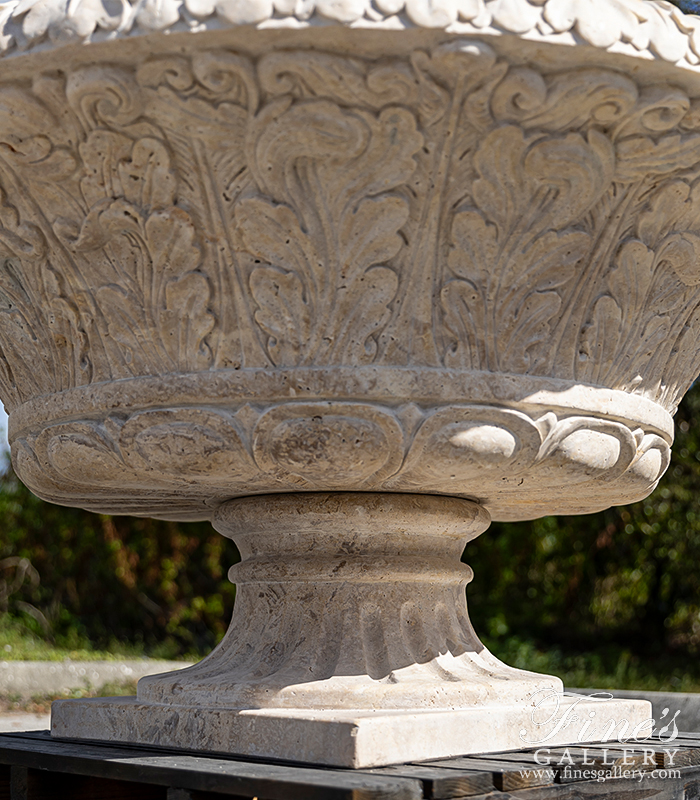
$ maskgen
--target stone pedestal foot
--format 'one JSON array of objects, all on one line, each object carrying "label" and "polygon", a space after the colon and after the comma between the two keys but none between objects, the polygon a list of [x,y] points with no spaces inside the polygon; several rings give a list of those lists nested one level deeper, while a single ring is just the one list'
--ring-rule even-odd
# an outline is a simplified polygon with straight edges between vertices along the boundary
[{"label": "stone pedestal foot", "polygon": [[[514,669],[500,662],[481,645],[468,618],[465,589],[473,574],[459,559],[466,543],[488,528],[489,516],[477,503],[454,498],[424,495],[355,493],[250,496],[221,506],[213,522],[218,531],[236,540],[243,560],[230,573],[238,588],[233,623],[224,639],[211,655],[190,669],[140,680],[137,697],[58,702],[53,705],[52,734],[80,738],[98,738],[229,752],[355,767],[520,747],[554,732],[571,699],[555,705],[563,687],[559,679]],[[576,712],[579,722],[562,725],[547,741],[548,745],[600,739],[602,722],[613,717],[634,727],[650,716],[650,704],[639,701],[579,701]],[[580,738],[581,721],[589,719],[589,730]]]}]

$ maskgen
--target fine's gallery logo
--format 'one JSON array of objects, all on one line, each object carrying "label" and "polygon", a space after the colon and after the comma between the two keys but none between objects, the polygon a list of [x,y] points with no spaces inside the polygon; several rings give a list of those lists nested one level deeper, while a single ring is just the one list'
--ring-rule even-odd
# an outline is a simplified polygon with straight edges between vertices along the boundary
[{"label": "fine's gallery logo", "polygon": [[[671,743],[678,735],[676,719],[681,711],[677,711],[669,719],[670,709],[664,708],[658,721],[651,717],[638,723],[633,727],[625,717],[617,719],[611,717],[604,705],[614,697],[610,692],[600,692],[590,695],[579,695],[569,692],[560,692],[547,687],[531,695],[531,726],[520,730],[519,737],[525,745],[543,745],[556,739],[561,742],[562,731],[569,729],[568,742],[603,742],[616,741],[620,743],[645,740],[654,735],[662,746]],[[600,704],[599,709],[591,708],[591,704]]]}]

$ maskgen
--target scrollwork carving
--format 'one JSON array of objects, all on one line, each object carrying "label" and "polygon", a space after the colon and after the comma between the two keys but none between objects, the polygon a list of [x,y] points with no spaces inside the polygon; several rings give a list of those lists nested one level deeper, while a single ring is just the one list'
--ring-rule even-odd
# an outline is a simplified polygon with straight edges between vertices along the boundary
[{"label": "scrollwork carving", "polygon": [[288,401],[266,406],[163,407],[106,416],[102,420],[61,421],[15,439],[12,454],[24,480],[37,492],[52,499],[76,502],[98,510],[130,510],[157,516],[172,516],[171,500],[180,516],[200,518],[226,498],[250,494],[302,491],[377,491],[446,494],[479,499],[495,518],[521,518],[540,504],[557,513],[592,510],[623,498],[631,500],[646,496],[669,464],[669,442],[656,433],[600,415],[519,409],[464,403],[422,408],[366,402],[311,403]]},{"label": "scrollwork carving", "polygon": [[[455,41],[405,58],[370,59],[294,50],[253,59],[227,50],[154,57],[129,68],[103,64],[0,86],[0,103],[18,124],[0,128],[0,391],[10,410],[35,398],[142,376],[260,374],[340,369],[303,410],[304,386],[290,379],[288,400],[254,392],[237,412],[178,407],[125,400],[125,417],[95,409],[79,430],[60,429],[66,415],[18,435],[17,464],[38,487],[50,472],[54,499],[68,483],[83,497],[92,474],[133,486],[148,477],[155,492],[207,493],[276,491],[357,488],[468,493],[509,507],[517,480],[555,480],[557,458],[580,486],[607,485],[635,497],[648,490],[668,461],[657,429],[625,424],[623,414],[592,424],[591,411],[534,415],[520,397],[433,394],[418,402],[409,383],[368,412],[347,370],[417,370],[421,376],[469,374],[603,387],[648,398],[671,412],[700,367],[700,120],[696,103],[676,87],[639,86],[629,77],[598,66],[545,72],[498,58],[485,43]],[[192,429],[202,440],[179,468],[169,468]],[[87,472],[68,475],[68,462],[80,449]],[[591,439],[590,463],[578,459],[577,437]],[[579,415],[582,429],[564,431]]]},{"label": "scrollwork carving", "polygon": [[149,59],[132,69],[100,65],[36,79],[31,90],[11,84],[0,86],[0,99],[18,124],[0,132],[0,243],[5,259],[0,275],[3,396],[11,408],[34,396],[122,377],[227,368],[383,365],[439,367],[547,376],[642,393],[672,410],[700,365],[696,355],[700,290],[696,265],[700,251],[700,128],[694,103],[678,88],[642,87],[616,72],[592,67],[547,73],[497,60],[487,46],[456,42],[406,59],[364,59],[301,51],[270,54],[256,61],[225,51]]}]

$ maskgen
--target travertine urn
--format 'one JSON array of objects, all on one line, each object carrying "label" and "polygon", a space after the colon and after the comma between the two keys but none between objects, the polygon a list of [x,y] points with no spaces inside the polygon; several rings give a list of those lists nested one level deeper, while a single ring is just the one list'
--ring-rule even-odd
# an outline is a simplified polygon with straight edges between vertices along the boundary
[{"label": "travertine urn", "polygon": [[100,511],[183,520],[207,519],[238,544],[244,560],[230,574],[239,588],[232,628],[211,657],[181,673],[142,679],[137,697],[55,703],[53,735],[169,745],[359,767],[517,746],[601,739],[603,720],[645,732],[648,703],[559,700],[559,679],[511,669],[484,650],[468,620],[464,588],[473,575],[459,559],[465,544],[497,521],[593,511],[646,497],[668,465],[675,406],[700,369],[700,23],[661,0],[583,0],[263,0],[13,0],[2,7],[0,98],[1,394],[9,413],[13,461],[20,478],[45,499]]}]

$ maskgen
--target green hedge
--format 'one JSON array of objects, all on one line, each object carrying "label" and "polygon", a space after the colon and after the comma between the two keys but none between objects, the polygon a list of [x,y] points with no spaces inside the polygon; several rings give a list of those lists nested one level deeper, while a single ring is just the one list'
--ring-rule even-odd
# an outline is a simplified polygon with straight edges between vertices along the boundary
[{"label": "green hedge", "polygon": [[90,643],[98,649],[113,646],[116,641],[143,647],[149,652],[165,656],[207,652],[223,634],[231,615],[236,588],[226,578],[228,567],[240,559],[234,543],[215,532],[208,523],[183,524],[145,519],[100,515],[43,502],[30,493],[9,469],[0,481],[0,609],[23,621],[33,632],[63,647],[76,649]]},{"label": "green hedge", "polygon": [[513,636],[532,641],[542,648],[555,647],[570,653],[609,653],[612,658],[629,657],[671,665],[684,664],[694,672],[700,650],[700,425],[700,387],[695,387],[685,398],[675,418],[676,435],[671,466],[658,487],[646,500],[626,507],[616,507],[594,515],[544,518],[530,523],[497,524],[467,547],[464,559],[473,566],[476,576],[468,591],[475,626],[495,646]]}]

